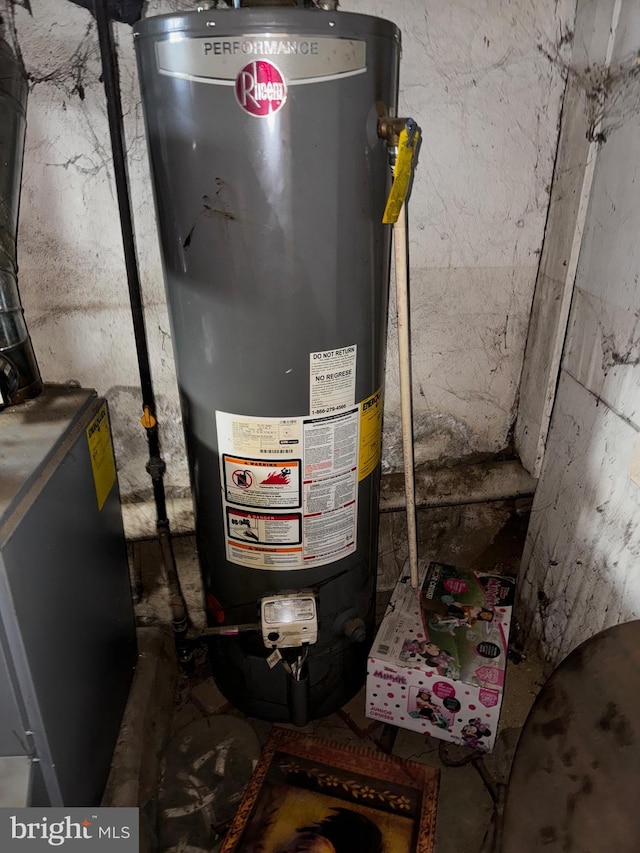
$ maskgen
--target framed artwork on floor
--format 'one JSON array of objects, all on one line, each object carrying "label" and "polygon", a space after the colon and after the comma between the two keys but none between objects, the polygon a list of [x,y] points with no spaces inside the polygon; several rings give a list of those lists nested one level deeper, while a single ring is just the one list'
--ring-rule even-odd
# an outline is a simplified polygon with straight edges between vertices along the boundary
[{"label": "framed artwork on floor", "polygon": [[436,768],[366,749],[324,741],[274,726],[219,853],[431,853],[433,847],[439,774]]}]

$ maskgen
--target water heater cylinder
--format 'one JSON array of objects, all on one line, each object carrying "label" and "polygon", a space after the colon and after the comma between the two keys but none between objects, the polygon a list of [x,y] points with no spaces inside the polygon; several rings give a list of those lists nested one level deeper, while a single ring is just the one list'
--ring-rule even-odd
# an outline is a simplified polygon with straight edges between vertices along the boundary
[{"label": "water heater cylinder", "polygon": [[[275,664],[259,632],[211,640],[210,653],[215,680],[227,697],[245,712],[271,720],[299,720],[301,703],[312,718],[329,714],[353,696],[363,683],[374,628],[382,403],[391,231],[380,223],[390,183],[387,145],[377,136],[380,115],[395,115],[400,36],[394,24],[368,16],[303,9],[250,8],[166,15],[147,19],[134,29],[175,356],[194,498],[197,540],[210,625],[256,623],[262,597],[286,590],[312,590],[317,599],[319,634],[295,685],[285,664]],[[282,657],[291,664],[302,652],[284,648]]]}]

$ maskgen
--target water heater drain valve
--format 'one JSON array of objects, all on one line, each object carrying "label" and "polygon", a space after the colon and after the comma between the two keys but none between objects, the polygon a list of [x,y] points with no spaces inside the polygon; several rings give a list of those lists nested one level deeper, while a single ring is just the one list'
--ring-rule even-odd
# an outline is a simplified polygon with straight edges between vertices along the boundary
[{"label": "water heater drain valve", "polygon": [[261,625],[262,637],[267,648],[297,648],[317,642],[318,626],[316,600],[312,590],[302,590],[295,592],[286,592],[264,596],[260,603]]}]

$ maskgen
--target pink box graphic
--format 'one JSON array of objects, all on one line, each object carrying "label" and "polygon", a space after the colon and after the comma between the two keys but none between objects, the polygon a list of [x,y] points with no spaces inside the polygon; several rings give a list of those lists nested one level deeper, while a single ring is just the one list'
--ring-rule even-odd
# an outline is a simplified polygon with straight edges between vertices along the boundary
[{"label": "pink box graphic", "polygon": [[369,655],[366,696],[366,713],[368,717],[487,752],[494,748],[502,700],[515,581],[512,577],[484,574],[438,562],[429,562],[420,572],[421,588],[413,590],[407,573],[399,579]]}]

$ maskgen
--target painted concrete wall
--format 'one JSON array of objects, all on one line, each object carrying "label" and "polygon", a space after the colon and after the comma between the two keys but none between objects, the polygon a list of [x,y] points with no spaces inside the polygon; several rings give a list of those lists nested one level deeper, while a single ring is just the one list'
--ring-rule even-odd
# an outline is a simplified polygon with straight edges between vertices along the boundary
[{"label": "painted concrete wall", "polygon": [[[559,113],[576,2],[481,0],[473,3],[372,0],[347,0],[341,8],[393,18],[403,31],[400,112],[418,117],[424,132],[419,168],[410,206],[411,296],[414,391],[414,427],[417,462],[444,463],[475,453],[494,453],[508,446],[517,411],[519,383],[536,273],[543,236],[557,140]],[[396,348],[392,318],[388,356],[385,464],[401,468],[401,456]]]},{"label": "painted concrete wall", "polygon": [[580,12],[576,22],[563,104],[560,135],[544,242],[535,290],[521,382],[515,437],[516,450],[525,468],[535,477],[539,477],[546,446],[551,414],[555,398],[571,303],[599,145],[598,132],[604,94],[603,85],[609,60],[610,27],[616,0],[580,0]]},{"label": "painted concrete wall", "polygon": [[[418,117],[424,129],[424,142],[411,204],[412,299],[417,461],[436,464],[501,450],[510,444],[531,301],[547,211],[567,53],[575,0],[479,0],[475,2],[427,0],[344,0],[343,9],[394,18],[404,31],[401,112]],[[10,27],[31,79],[31,88],[19,239],[20,289],[43,374],[48,381],[77,380],[106,394],[111,403],[122,492],[129,501],[148,498],[150,491],[144,467],[145,439],[140,427],[136,367],[128,307],[95,30],[90,14],[63,0],[31,0],[29,5],[0,0],[0,12]],[[188,488],[172,354],[150,190],[146,150],[129,27],[117,27],[135,219],[152,358],[171,494],[187,496]],[[395,469],[400,461],[396,359],[392,325],[390,340],[384,459],[385,470]],[[151,0],[147,14],[196,5],[168,0]]]},{"label": "painted concrete wall", "polygon": [[634,3],[617,2],[610,7],[613,16],[603,24],[605,37],[611,28],[611,62],[600,119],[600,143],[579,262],[560,381],[524,559],[526,572],[520,595],[525,633],[537,640],[548,663],[555,664],[584,639],[613,624],[640,617],[640,529],[638,522],[640,510],[640,244],[640,78],[638,71],[638,49],[640,45],[640,7]]}]

